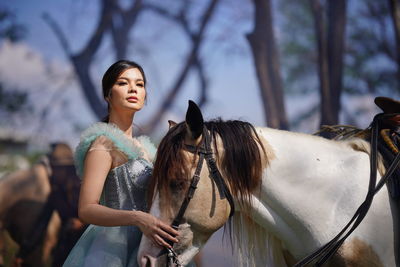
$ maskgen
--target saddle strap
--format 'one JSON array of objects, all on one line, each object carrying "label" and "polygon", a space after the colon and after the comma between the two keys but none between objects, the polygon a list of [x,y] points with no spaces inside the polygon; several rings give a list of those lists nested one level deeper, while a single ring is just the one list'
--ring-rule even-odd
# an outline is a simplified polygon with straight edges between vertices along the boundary
[{"label": "saddle strap", "polygon": [[400,152],[396,157],[390,166],[377,184],[376,185],[377,167],[377,148],[379,127],[380,121],[386,114],[379,114],[374,117],[374,119],[371,125],[371,144],[370,167],[370,178],[368,190],[365,200],[356,211],[354,215],[346,226],[342,230],[339,234],[338,234],[330,241],[323,246],[312,253],[295,264],[294,267],[304,266],[319,258],[315,264],[315,266],[322,266],[336,252],[346,239],[357,227],[362,221],[366,215],[371,205],[374,196],[382,187],[398,166],[400,162]]}]

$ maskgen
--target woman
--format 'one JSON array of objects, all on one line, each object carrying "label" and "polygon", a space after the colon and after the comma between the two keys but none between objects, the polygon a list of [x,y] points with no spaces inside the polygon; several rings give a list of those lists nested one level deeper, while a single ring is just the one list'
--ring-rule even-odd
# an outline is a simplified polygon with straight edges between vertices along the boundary
[{"label": "woman", "polygon": [[82,178],[82,182],[79,203],[79,217],[86,223],[91,224],[74,247],[63,266],[138,266],[136,256],[142,233],[151,238],[155,245],[171,247],[165,240],[179,242],[176,238],[178,232],[171,227],[146,212],[146,191],[152,168],[152,162],[155,152],[155,148],[146,137],[133,138],[133,119],[136,112],[142,109],[146,98],[146,79],[143,69],[135,62],[122,60],[111,65],[104,75],[102,81],[103,95],[108,104],[109,115],[100,123],[95,124],[83,132],[80,143],[77,148],[75,156],[77,171]]}]

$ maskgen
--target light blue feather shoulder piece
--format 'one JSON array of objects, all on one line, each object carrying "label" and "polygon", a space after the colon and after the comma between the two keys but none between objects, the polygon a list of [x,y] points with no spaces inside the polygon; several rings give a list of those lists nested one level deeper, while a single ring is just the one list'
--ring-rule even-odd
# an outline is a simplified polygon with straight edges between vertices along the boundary
[{"label": "light blue feather shoulder piece", "polygon": [[[99,122],[94,124],[82,132],[79,143],[75,151],[75,155],[74,160],[78,176],[82,178],[84,161],[87,152],[93,141],[97,139],[100,136],[104,136],[111,140],[116,148],[122,152],[130,159],[136,159],[143,156],[143,152],[130,140],[123,133],[116,125],[108,123]],[[151,160],[153,161],[156,153],[156,148],[147,136],[141,136],[136,139],[141,143],[141,144],[147,152]]]}]

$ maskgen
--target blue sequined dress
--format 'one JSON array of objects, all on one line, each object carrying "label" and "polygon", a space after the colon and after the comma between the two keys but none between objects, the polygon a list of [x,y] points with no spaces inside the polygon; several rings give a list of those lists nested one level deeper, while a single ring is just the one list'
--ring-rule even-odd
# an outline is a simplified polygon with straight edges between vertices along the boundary
[{"label": "blue sequined dress", "polygon": [[[114,148],[126,155],[126,162],[110,170],[105,181],[102,193],[100,200],[100,204],[111,208],[125,210],[146,210],[146,192],[148,181],[152,171],[152,163],[142,157],[144,148],[151,159],[155,156],[155,147],[149,142],[148,138],[142,137],[137,139],[142,146],[141,150],[136,146],[127,138],[123,134],[118,128],[110,124],[98,123],[91,127],[82,134],[81,141],[77,148],[75,157],[78,174],[82,174],[84,158],[92,143],[95,140],[100,136],[105,137],[112,142]],[[93,267],[105,266],[109,267],[132,266],[138,266],[137,261],[137,252],[142,234],[138,228],[134,226],[128,226],[106,227],[94,225],[90,225],[81,237],[69,255],[63,266],[70,267],[88,266]]]}]

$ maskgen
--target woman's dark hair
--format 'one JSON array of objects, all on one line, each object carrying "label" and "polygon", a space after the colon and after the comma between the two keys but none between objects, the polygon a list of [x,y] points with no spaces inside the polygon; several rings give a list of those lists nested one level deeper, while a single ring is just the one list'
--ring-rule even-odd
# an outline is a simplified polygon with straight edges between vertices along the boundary
[{"label": "woman's dark hair", "polygon": [[[102,80],[102,84],[103,96],[105,100],[110,94],[112,86],[114,85],[118,78],[124,71],[128,69],[135,68],[139,70],[142,75],[144,83],[144,86],[146,86],[146,79],[144,71],[142,67],[137,63],[133,61],[123,60],[119,60],[110,66],[104,74]],[[109,114],[101,121],[106,122],[108,122],[109,118]]]}]

